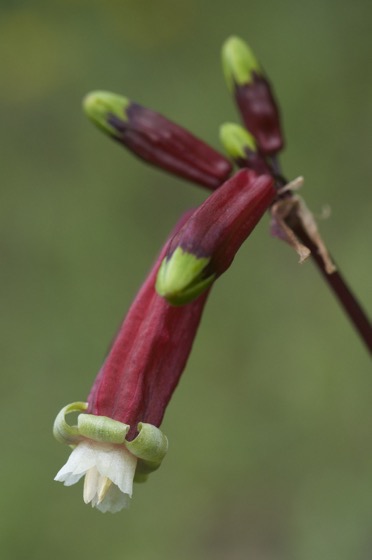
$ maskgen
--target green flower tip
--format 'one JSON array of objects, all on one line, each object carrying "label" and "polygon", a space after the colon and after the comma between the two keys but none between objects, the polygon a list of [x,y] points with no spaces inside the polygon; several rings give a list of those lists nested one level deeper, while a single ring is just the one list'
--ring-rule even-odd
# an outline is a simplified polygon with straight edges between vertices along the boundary
[{"label": "green flower tip", "polygon": [[115,136],[118,135],[117,130],[109,123],[109,118],[113,116],[123,121],[127,121],[128,119],[126,112],[127,109],[130,104],[130,100],[128,98],[113,93],[102,91],[96,91],[88,94],[83,101],[83,108],[85,113],[91,121],[105,132]]},{"label": "green flower tip", "polygon": [[156,283],[156,290],[159,295],[164,298],[171,304],[177,306],[189,303],[195,299],[211,285],[215,279],[215,274],[205,276],[205,270],[211,258],[203,257],[198,258],[191,253],[184,251],[181,247],[177,247],[170,258],[165,258],[162,262],[158,272]]},{"label": "green flower tip", "polygon": [[256,142],[253,136],[243,127],[234,123],[226,123],[220,126],[220,140],[229,156],[234,160],[247,157],[246,151],[257,152],[257,147]]},{"label": "green flower tip", "polygon": [[262,73],[260,66],[255,56],[250,48],[243,40],[236,36],[232,36],[225,41],[222,48],[222,61],[223,69],[226,81],[229,88],[233,92],[235,85],[240,85],[249,84],[253,78],[253,72],[260,74]]}]

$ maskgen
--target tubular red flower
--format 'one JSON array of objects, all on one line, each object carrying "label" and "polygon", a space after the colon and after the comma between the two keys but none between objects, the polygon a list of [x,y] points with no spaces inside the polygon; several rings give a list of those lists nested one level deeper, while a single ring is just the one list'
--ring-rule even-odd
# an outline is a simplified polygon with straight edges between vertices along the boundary
[{"label": "tubular red flower", "polygon": [[[116,512],[129,505],[134,481],[143,482],[151,472],[159,467],[167,451],[168,443],[166,436],[158,429],[170,398],[179,380],[188,358],[207,297],[207,293],[190,305],[180,308],[173,308],[155,292],[154,285],[159,265],[167,250],[167,243],[132,305],[119,331],[111,349],[96,379],[88,398],[88,403],[76,402],[64,407],[56,417],[53,432],[57,440],[75,447],[67,461],[54,478],[68,486],[75,484],[84,476],[84,501],[104,512]],[[70,426],[64,417],[71,412],[78,412],[77,426]]]}]

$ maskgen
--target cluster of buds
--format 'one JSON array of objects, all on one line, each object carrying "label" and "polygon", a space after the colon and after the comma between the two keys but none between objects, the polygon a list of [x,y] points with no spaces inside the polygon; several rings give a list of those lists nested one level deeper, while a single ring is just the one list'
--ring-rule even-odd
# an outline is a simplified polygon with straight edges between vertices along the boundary
[{"label": "cluster of buds", "polygon": [[[134,301],[99,372],[86,402],[73,403],[62,409],[55,420],[54,433],[57,440],[72,446],[73,450],[66,464],[55,477],[69,486],[85,476],[84,501],[101,510],[115,512],[127,506],[132,493],[133,481],[144,481],[150,473],[158,468],[167,451],[168,441],[159,428],[167,405],[185,367],[209,292],[214,282],[231,264],[237,251],[266,211],[277,198],[277,186],[282,186],[272,167],[273,158],[283,147],[278,110],[268,81],[250,49],[239,39],[232,37],[223,46],[223,66],[228,84],[234,95],[246,128],[228,123],[221,128],[221,140],[233,162],[244,168],[234,174],[229,160],[183,128],[155,112],[116,94],[100,91],[89,94],[84,101],[85,112],[96,125],[113,139],[147,162],[214,191],[200,207],[184,216],[170,236],[149,275]],[[76,426],[69,424],[65,417],[72,412],[78,413]]]}]

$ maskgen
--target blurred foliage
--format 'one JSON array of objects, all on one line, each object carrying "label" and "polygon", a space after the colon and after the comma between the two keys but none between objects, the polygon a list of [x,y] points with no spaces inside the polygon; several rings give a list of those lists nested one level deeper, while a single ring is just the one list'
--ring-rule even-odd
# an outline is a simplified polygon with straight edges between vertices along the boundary
[{"label": "blurred foliage", "polygon": [[234,265],[214,288],[188,367],[162,425],[170,440],[170,451],[160,471],[145,485],[136,487],[131,510],[115,516],[103,515],[83,505],[81,485],[66,490],[52,478],[67,457],[67,450],[52,440],[51,427],[55,415],[65,403],[85,398],[114,332],[169,229],[183,210],[201,202],[207,193],[142,164],[98,133],[81,115],[80,100],[88,90],[103,88],[127,95],[179,122],[217,147],[217,129],[221,122],[238,118],[221,77],[219,54],[221,42],[233,32],[250,42],[273,80],[283,110],[288,146],[283,158],[287,176],[305,175],[304,195],[316,214],[328,202],[333,216],[321,224],[324,236],[355,291],[370,310],[372,270],[369,241],[371,204],[372,76],[370,65],[372,3],[358,0],[352,4],[323,0],[313,2],[233,0],[227,3],[161,0],[57,0],[53,2],[2,0],[0,7],[1,212],[0,229],[1,280],[1,350],[2,490],[0,532],[2,558],[35,560],[71,558],[189,559],[332,560],[367,560],[372,556],[372,381],[368,355],[310,262],[300,267],[289,248],[269,238],[265,219],[239,253]]}]

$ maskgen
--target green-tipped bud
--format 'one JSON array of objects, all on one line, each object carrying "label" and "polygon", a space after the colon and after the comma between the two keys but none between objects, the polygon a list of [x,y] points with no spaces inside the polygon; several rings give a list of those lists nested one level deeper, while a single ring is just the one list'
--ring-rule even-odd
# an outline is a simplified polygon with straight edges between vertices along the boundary
[{"label": "green-tipped bud", "polygon": [[241,167],[247,167],[255,171],[259,174],[270,174],[270,170],[265,158],[258,150],[257,144],[254,136],[241,126],[233,123],[224,123],[220,129],[220,140],[229,156],[233,159],[235,163]]},{"label": "green-tipped bud", "polygon": [[206,270],[211,258],[203,257],[198,257],[191,253],[186,251],[181,247],[177,247],[170,257],[163,260],[158,273],[156,283],[156,289],[159,295],[163,297],[173,305],[183,305],[193,300],[208,288],[213,282],[215,278],[215,274],[207,274]]},{"label": "green-tipped bud", "polygon": [[232,36],[225,41],[222,48],[222,62],[225,78],[230,91],[234,91],[235,85],[240,85],[249,84],[253,79],[253,73],[260,74],[262,73],[260,66],[254,54],[248,45],[243,40],[236,36]]},{"label": "green-tipped bud", "polygon": [[85,112],[95,125],[142,160],[182,177],[212,189],[219,187],[227,178],[231,171],[231,164],[227,159],[201,140],[197,138],[179,125],[170,121],[161,115],[122,96],[107,92],[97,91],[87,95],[83,104]]},{"label": "green-tipped bud", "polygon": [[118,129],[111,124],[113,120],[117,119],[120,121],[127,121],[128,119],[126,112],[127,109],[130,104],[130,100],[125,97],[108,92],[102,91],[96,91],[87,95],[83,101],[83,107],[86,114],[92,122],[104,131],[115,137],[119,137]]},{"label": "green-tipped bud", "polygon": [[257,147],[256,142],[253,136],[245,129],[241,126],[234,123],[226,123],[220,126],[220,140],[229,156],[234,160],[245,159],[247,155],[247,152],[257,152]]},{"label": "green-tipped bud", "polygon": [[259,149],[262,154],[271,156],[281,150],[284,144],[281,131],[279,113],[269,82],[255,56],[247,44],[238,37],[230,37],[224,44],[222,50],[222,65],[228,87],[233,94],[245,125],[255,138]]}]

